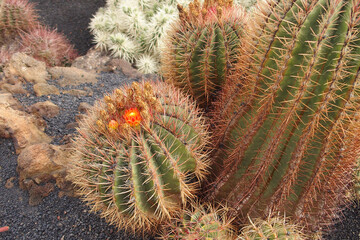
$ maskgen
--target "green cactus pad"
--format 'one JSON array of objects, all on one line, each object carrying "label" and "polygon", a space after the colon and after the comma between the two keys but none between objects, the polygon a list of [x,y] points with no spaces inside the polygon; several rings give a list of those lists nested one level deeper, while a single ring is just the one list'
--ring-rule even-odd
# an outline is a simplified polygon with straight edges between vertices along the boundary
[{"label": "green cactus pad", "polygon": [[173,87],[160,83],[143,83],[117,89],[112,95],[106,96],[103,101],[99,101],[85,118],[81,121],[78,129],[79,133],[74,142],[75,152],[72,159],[73,165],[69,177],[79,189],[79,193],[94,211],[102,210],[102,216],[119,227],[127,228],[136,231],[149,231],[154,230],[153,226],[169,218],[191,198],[199,187],[199,179],[203,178],[207,170],[208,163],[206,149],[208,141],[207,127],[199,111],[191,101]]}]

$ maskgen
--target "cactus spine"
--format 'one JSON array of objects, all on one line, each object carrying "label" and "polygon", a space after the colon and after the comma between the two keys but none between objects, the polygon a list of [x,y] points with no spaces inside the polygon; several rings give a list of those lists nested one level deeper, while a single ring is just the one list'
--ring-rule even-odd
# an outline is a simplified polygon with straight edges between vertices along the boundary
[{"label": "cactus spine", "polygon": [[202,206],[197,204],[192,207],[192,210],[187,210],[181,215],[179,219],[175,219],[176,221],[169,223],[165,225],[164,230],[160,239],[169,240],[194,240],[198,239],[215,240],[230,240],[235,239],[233,229],[231,224],[232,220],[227,217],[228,211],[226,208],[220,208],[216,209],[209,205],[204,205]]},{"label": "cactus spine", "polygon": [[225,201],[238,210],[238,216],[245,221],[247,213],[252,217],[265,215],[270,211],[280,211],[306,225],[318,227],[332,217],[337,205],[342,201],[347,185],[351,180],[351,175],[358,153],[359,140],[354,133],[359,131],[355,112],[359,107],[359,92],[360,42],[359,35],[360,7],[359,0],[342,1],[338,0],[301,0],[297,1],[287,0],[275,1],[269,0],[258,3],[257,9],[253,11],[257,19],[249,22],[246,39],[247,45],[244,49],[243,57],[237,67],[243,78],[226,88],[214,114],[214,123],[218,126],[214,130],[218,151],[215,156],[219,171],[210,185],[209,199]]},{"label": "cactus spine", "polygon": [[198,187],[198,180],[203,178],[207,170],[207,162],[206,145],[208,141],[207,127],[204,123],[199,111],[194,105],[176,89],[163,83],[135,83],[130,87],[124,87],[107,96],[93,108],[90,114],[81,122],[78,130],[79,134],[74,142],[76,151],[73,157],[74,166],[70,173],[70,177],[79,188],[79,192],[94,211],[102,210],[102,216],[116,225],[136,231],[145,231],[154,230],[153,226],[169,218],[187,202],[188,198],[192,197]]},{"label": "cactus spine", "polygon": [[22,32],[27,32],[36,26],[38,22],[37,21],[38,17],[35,12],[33,5],[26,0],[2,0],[1,4],[0,21],[0,44],[4,44],[8,41],[12,40]]},{"label": "cactus spine", "polygon": [[268,217],[268,220],[257,219],[253,222],[250,218],[250,224],[241,229],[241,234],[236,240],[264,240],[262,239],[271,240],[302,240],[307,239],[306,235],[301,232],[300,228],[296,225],[290,224],[286,218],[274,217]]},{"label": "cactus spine", "polygon": [[162,56],[162,73],[165,79],[170,82],[183,89],[190,94],[197,100],[199,105],[205,108],[209,106],[216,93],[231,77],[241,49],[240,43],[243,30],[244,15],[244,11],[242,7],[232,5],[232,1],[216,1],[206,0],[201,6],[197,0],[189,4],[189,8],[187,11],[179,5],[179,20],[168,35],[167,46]]}]

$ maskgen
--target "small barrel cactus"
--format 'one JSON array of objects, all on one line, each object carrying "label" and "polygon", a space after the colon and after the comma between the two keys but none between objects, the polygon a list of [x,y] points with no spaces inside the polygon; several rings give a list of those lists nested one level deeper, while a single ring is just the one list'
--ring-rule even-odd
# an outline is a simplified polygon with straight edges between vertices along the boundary
[{"label": "small barrel cactus", "polygon": [[339,204],[343,203],[346,190],[352,181],[352,173],[359,154],[359,128],[356,113],[360,107],[359,95],[360,89],[360,0],[343,1],[339,0],[295,0],[273,1],[258,1],[258,6],[251,12],[255,16],[246,28],[247,35],[244,39],[243,57],[237,66],[239,79],[225,88],[225,92],[213,113],[215,152],[214,180],[209,186],[209,200],[227,201],[229,207],[237,209],[237,216],[245,222],[248,214],[251,218],[261,217],[271,211],[280,211],[305,226],[307,230],[321,228],[336,214]]},{"label": "small barrel cactus", "polygon": [[166,81],[171,82],[193,96],[201,107],[205,108],[209,107],[216,94],[222,87],[232,77],[241,49],[241,36],[243,35],[244,11],[242,7],[233,5],[232,0],[228,1],[217,1],[205,0],[202,5],[197,0],[189,4],[188,11],[179,5],[179,16],[180,20],[174,25],[166,40],[166,47],[162,56],[161,63],[162,73]]},{"label": "small barrel cactus", "polygon": [[207,156],[207,148],[208,138],[207,127],[199,111],[189,98],[185,97],[174,87],[160,82],[156,83],[144,82],[140,84],[133,83],[132,87],[125,87],[115,90],[113,94],[105,96],[103,101],[98,102],[86,117],[81,121],[78,129],[79,133],[74,142],[73,167],[70,171],[69,177],[79,189],[79,193],[94,211],[102,210],[102,216],[119,227],[127,228],[136,231],[149,231],[154,230],[153,226],[173,216],[194,194],[199,187],[199,182],[207,172],[208,161]]},{"label": "small barrel cactus", "polygon": [[55,30],[51,30],[44,26],[39,25],[35,28],[34,28],[28,32],[22,33],[20,35],[20,39],[22,47],[20,51],[25,53],[41,61],[43,61],[49,66],[54,66],[69,65],[73,59],[77,58],[77,54],[73,47],[70,43],[65,36],[59,33]]},{"label": "small barrel cactus", "polygon": [[1,4],[0,15],[0,44],[3,44],[14,39],[16,37],[22,32],[29,32],[32,28],[37,26],[38,22],[38,17],[34,9],[33,4],[28,2],[28,0],[2,0]]},{"label": "small barrel cactus", "polygon": [[301,230],[299,226],[289,223],[289,220],[285,218],[281,218],[276,216],[277,217],[269,217],[267,220],[257,219],[253,221],[250,218],[250,224],[246,226],[241,229],[241,233],[237,239],[238,240],[301,240],[308,239],[304,233]]},{"label": "small barrel cactus", "polygon": [[231,224],[232,220],[227,217],[228,211],[226,208],[214,208],[209,205],[202,206],[196,203],[192,208],[192,210],[185,210],[179,218],[175,218],[173,222],[170,222],[165,225],[160,239],[169,240],[198,240],[202,239],[211,240],[230,240],[235,239],[234,231]]}]

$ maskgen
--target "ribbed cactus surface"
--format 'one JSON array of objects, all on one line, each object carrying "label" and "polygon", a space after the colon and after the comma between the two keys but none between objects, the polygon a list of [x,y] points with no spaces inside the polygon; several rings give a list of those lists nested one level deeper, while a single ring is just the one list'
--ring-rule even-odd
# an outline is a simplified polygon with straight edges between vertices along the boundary
[{"label": "ribbed cactus surface", "polygon": [[171,217],[194,194],[198,187],[199,179],[203,178],[207,168],[207,162],[206,145],[208,141],[207,128],[199,111],[192,102],[173,87],[160,83],[135,83],[130,87],[125,87],[115,90],[113,94],[105,96],[103,101],[98,102],[86,117],[81,122],[78,130],[79,134],[74,141],[75,153],[72,159],[74,165],[70,172],[70,179],[79,187],[79,192],[94,211],[102,210],[102,214],[106,219],[120,227],[131,229],[135,231],[143,231],[154,230],[153,226]]},{"label": "ribbed cactus surface", "polygon": [[13,39],[17,36],[22,32],[26,32],[34,28],[38,24],[37,19],[38,17],[35,12],[33,5],[26,0],[2,0],[0,4],[0,44],[4,44],[5,42]]},{"label": "ribbed cactus surface", "polygon": [[220,208],[216,209],[208,205],[199,205],[197,204],[192,207],[192,210],[185,210],[179,218],[175,218],[172,222],[165,224],[163,232],[160,239],[169,240],[198,240],[202,239],[211,240],[234,240],[235,238],[234,232],[231,223],[232,221],[226,216],[228,213],[228,209],[224,208]]},{"label": "ribbed cactus surface", "polygon": [[231,1],[217,1],[205,0],[202,5],[196,0],[192,3],[190,3],[188,9],[178,6],[180,19],[173,27],[169,33],[162,57],[162,73],[166,81],[171,82],[193,96],[197,101],[199,105],[205,108],[210,105],[216,94],[221,88],[231,77],[241,49],[241,37],[243,33],[244,13],[244,9],[239,6],[234,6]]},{"label": "ribbed cactus surface", "polygon": [[259,219],[253,220],[255,221],[250,220],[251,224],[246,226],[241,229],[241,233],[237,239],[238,240],[303,240],[308,239],[305,234],[301,232],[299,226],[289,223],[286,218],[274,217],[270,217],[266,220]]},{"label": "ribbed cactus surface", "polygon": [[360,24],[360,1],[320,0],[316,1],[310,0],[269,0],[259,2],[253,13],[254,17],[247,27],[246,43],[237,70],[241,75],[238,80],[226,88],[213,113],[215,140],[218,151],[215,154],[217,173],[209,187],[209,199],[228,201],[230,205],[238,210],[238,216],[245,220],[248,213],[251,217],[262,216],[272,210],[281,211],[303,223],[314,226],[324,223],[324,219],[333,216],[333,210],[342,200],[346,188],[352,177],[351,173],[359,151],[357,119],[355,113],[359,108]]}]

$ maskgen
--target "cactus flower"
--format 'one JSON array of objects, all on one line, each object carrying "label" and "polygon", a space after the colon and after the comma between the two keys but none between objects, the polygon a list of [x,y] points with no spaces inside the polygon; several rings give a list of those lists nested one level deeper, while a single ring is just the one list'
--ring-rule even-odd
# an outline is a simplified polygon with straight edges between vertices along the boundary
[{"label": "cactus flower", "polygon": [[127,123],[131,126],[138,126],[140,124],[141,120],[141,118],[140,113],[137,108],[131,108],[127,110],[126,110],[123,116],[126,122]]}]

